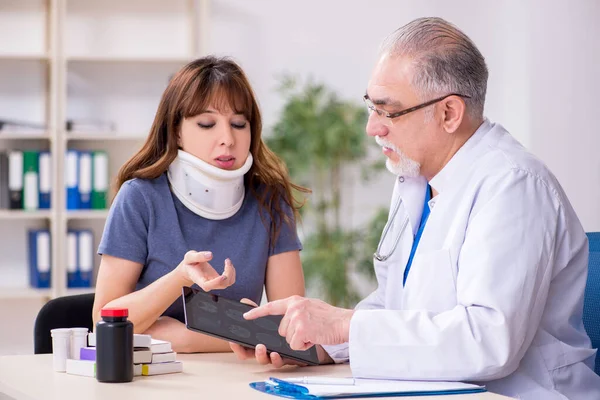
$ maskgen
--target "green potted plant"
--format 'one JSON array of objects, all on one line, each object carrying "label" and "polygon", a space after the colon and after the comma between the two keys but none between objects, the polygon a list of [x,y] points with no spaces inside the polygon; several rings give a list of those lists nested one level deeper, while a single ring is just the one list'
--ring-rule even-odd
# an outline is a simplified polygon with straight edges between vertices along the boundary
[{"label": "green potted plant", "polygon": [[[284,159],[294,180],[312,189],[313,193],[303,211],[303,219],[309,226],[303,241],[302,258],[308,289],[317,291],[326,301],[338,306],[353,306],[360,298],[351,276],[355,273],[362,274],[368,279],[373,279],[372,255],[387,217],[387,211],[375,212],[373,221],[365,227],[353,230],[343,226],[342,215],[344,200],[342,193],[343,178],[349,165],[361,165],[363,181],[370,179],[371,172],[380,170],[384,165],[382,161],[368,162],[368,144],[375,142],[369,141],[365,133],[367,114],[364,105],[340,99],[338,95],[323,84],[310,81],[301,86],[293,78],[285,77],[279,90],[285,99],[285,103],[279,119],[267,141],[269,146]],[[359,179],[351,184],[361,184]]]}]

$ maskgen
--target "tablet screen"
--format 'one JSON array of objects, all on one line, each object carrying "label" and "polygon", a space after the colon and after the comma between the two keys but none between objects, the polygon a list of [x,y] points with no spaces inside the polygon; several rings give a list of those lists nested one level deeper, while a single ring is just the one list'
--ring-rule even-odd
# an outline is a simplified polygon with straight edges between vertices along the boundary
[{"label": "tablet screen", "polygon": [[245,346],[253,348],[258,344],[264,344],[269,352],[277,352],[283,357],[289,358],[297,361],[313,365],[319,364],[315,347],[302,351],[291,350],[285,338],[278,334],[278,328],[283,316],[267,316],[252,320],[244,320],[243,314],[254,307],[236,301],[210,294],[198,289],[187,287],[183,287],[183,294],[185,321],[188,329],[206,334]]}]

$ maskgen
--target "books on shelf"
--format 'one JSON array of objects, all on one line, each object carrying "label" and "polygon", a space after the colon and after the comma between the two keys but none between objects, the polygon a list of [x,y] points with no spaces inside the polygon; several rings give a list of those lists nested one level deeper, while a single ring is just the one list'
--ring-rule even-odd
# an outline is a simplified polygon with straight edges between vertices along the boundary
[{"label": "books on shelf", "polygon": [[28,233],[28,252],[29,274],[29,283],[32,288],[49,288],[51,284],[51,238],[49,230],[30,230]]},{"label": "books on shelf", "polygon": [[[93,279],[95,249],[94,248],[94,236],[92,230],[69,230],[67,234],[67,260],[66,264],[67,284],[67,288],[87,288],[92,287]],[[51,249],[51,235],[49,230],[45,229],[38,230],[34,229],[28,231],[28,255],[30,286],[33,288],[49,288],[51,283],[50,279],[52,266]],[[142,346],[150,346],[150,339],[148,335],[141,336],[148,336],[147,340],[140,342]]]},{"label": "books on shelf", "polygon": [[39,152],[39,181],[38,185],[39,195],[39,209],[50,209],[51,203],[52,179],[52,160],[50,152],[46,151]]},{"label": "books on shelf", "polygon": [[2,134],[7,132],[14,133],[22,133],[24,137],[28,134],[39,134],[45,132],[46,128],[47,128],[45,124],[41,124],[29,121],[23,121],[0,118],[0,139],[2,136]]},{"label": "books on shelf", "polygon": [[23,153],[20,151],[10,151],[8,154],[8,173],[9,171],[8,187],[10,198],[9,209],[22,209],[23,178]]},{"label": "books on shelf", "polygon": [[91,202],[91,208],[96,210],[99,209],[107,209],[107,196],[109,185],[108,168],[108,157],[106,152],[102,151],[94,151],[92,154],[92,175]]},{"label": "books on shelf", "polygon": [[9,161],[8,154],[0,151],[0,209],[9,209],[11,201],[10,195],[9,182]]},{"label": "books on shelf", "polygon": [[79,182],[78,199],[79,209],[91,209],[91,201],[92,179],[92,156],[90,152],[84,151],[79,151],[78,176],[78,184]]},{"label": "books on shelf", "polygon": [[39,152],[33,151],[23,151],[23,209],[28,210],[35,210],[39,209]]},{"label": "books on shelf", "polygon": [[50,152],[33,150],[26,151],[16,150],[11,150],[6,152],[0,152],[0,208],[9,209],[23,209],[29,211],[43,209],[50,209],[51,205],[52,177],[52,157]]},{"label": "books on shelf", "polygon": [[85,229],[81,230],[69,229],[67,235],[67,258],[66,262],[67,276],[67,288],[88,288],[92,286],[94,263],[94,236],[92,231]]},{"label": "books on shelf", "polygon": [[66,192],[66,210],[103,209],[107,209],[107,202],[109,185],[108,156],[105,151],[80,151],[71,149],[67,151],[66,158],[65,178]]},{"label": "books on shelf", "polygon": [[100,133],[109,133],[116,132],[116,124],[112,121],[103,120],[85,119],[70,119],[66,121],[66,125],[65,127],[67,132],[83,132],[91,134],[89,135]]}]

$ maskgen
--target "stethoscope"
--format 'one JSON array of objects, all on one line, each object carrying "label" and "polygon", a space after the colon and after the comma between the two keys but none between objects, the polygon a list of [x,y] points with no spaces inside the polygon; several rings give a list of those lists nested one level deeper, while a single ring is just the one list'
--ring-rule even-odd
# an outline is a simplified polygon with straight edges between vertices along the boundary
[{"label": "stethoscope", "polygon": [[398,232],[397,236],[394,242],[391,250],[388,254],[384,255],[381,254],[381,248],[383,243],[400,208],[402,202],[402,198],[399,198],[393,210],[392,214],[388,220],[384,228],[382,236],[375,253],[373,255],[376,260],[382,262],[388,260],[392,256],[398,245],[400,241],[403,232],[407,225],[409,221],[408,215],[405,219],[401,228]]}]

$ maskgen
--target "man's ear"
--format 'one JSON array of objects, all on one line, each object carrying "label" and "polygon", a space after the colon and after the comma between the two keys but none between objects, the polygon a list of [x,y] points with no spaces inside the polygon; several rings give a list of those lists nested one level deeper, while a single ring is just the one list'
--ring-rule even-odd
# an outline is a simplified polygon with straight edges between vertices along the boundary
[{"label": "man's ear", "polygon": [[461,124],[466,112],[466,106],[464,101],[465,100],[458,96],[450,96],[442,102],[441,106],[442,106],[443,115],[442,124],[445,130],[449,133],[454,133],[458,129]]}]

